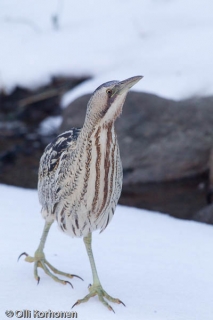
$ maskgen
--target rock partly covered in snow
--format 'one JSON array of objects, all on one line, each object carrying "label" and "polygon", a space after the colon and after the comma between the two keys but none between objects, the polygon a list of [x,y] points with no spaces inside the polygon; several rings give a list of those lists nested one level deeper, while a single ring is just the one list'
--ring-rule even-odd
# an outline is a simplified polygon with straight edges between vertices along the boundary
[{"label": "rock partly covered in snow", "polygon": [[[193,98],[185,100],[176,101],[165,99],[155,95],[139,92],[130,92],[127,97],[122,116],[116,123],[117,131],[124,171],[124,185],[129,184],[166,181],[178,180],[183,178],[190,177],[200,174],[208,170],[210,150],[213,146],[213,97],[199,98]],[[71,103],[64,111],[63,120],[60,131],[65,131],[73,127],[82,127],[84,121],[86,108],[90,95],[84,95]]]}]

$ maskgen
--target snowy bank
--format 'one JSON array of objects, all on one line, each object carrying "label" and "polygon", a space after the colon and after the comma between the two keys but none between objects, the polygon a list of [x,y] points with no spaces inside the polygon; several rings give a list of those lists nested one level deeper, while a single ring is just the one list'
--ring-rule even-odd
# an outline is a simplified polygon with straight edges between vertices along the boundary
[{"label": "snowy bank", "polygon": [[[25,0],[2,0],[0,6],[0,87],[9,91],[17,85],[31,87],[40,85],[49,81],[51,76],[61,74],[68,75],[91,75],[95,78],[89,87],[81,87],[79,94],[85,93],[104,82],[114,79],[124,79],[131,76],[141,74],[145,76],[144,81],[136,89],[158,94],[162,96],[177,99],[194,95],[206,95],[213,94],[212,70],[213,40],[213,21],[212,16],[213,2],[209,0],[175,0],[171,1],[137,0],[128,1],[118,0],[89,1],[49,0],[35,0],[31,1]],[[55,22],[58,18],[58,29]],[[72,98],[67,98],[66,102]]]},{"label": "snowy bank", "polygon": [[[74,308],[78,315],[78,319],[108,319],[112,317],[117,319],[176,320],[212,320],[213,308],[212,300],[213,292],[213,261],[212,257],[213,231],[211,226],[192,222],[179,220],[157,213],[137,209],[118,206],[114,218],[106,230],[100,235],[96,232],[94,236],[93,247],[98,270],[103,287],[111,295],[119,298],[126,303],[126,308],[121,305],[113,305],[116,314],[111,313],[101,304],[96,297],[86,303]],[[65,311],[71,311],[71,307],[76,300],[87,294],[87,285],[93,281],[88,259],[82,239],[72,239],[62,234],[54,223],[48,237],[45,252],[47,259],[55,266],[62,270],[83,276],[84,282],[77,279],[71,279],[74,289],[68,285],[64,286],[55,282],[39,270],[41,280],[38,286],[33,276],[33,265],[26,263],[22,257],[17,264],[17,257],[23,250],[32,255],[38,245],[44,223],[39,213],[40,209],[36,191],[0,185],[1,211],[1,277],[0,281],[1,285],[0,293],[1,319],[6,319],[5,310],[16,310]]]}]

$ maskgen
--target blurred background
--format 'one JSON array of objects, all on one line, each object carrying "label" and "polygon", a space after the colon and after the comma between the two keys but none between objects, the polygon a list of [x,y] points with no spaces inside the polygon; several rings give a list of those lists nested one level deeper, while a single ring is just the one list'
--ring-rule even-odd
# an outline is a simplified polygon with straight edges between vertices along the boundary
[{"label": "blurred background", "polygon": [[213,85],[212,77],[213,63],[213,4],[211,0],[89,0],[85,1],[59,0],[18,0],[0,0],[0,183],[28,188],[36,188],[39,160],[47,144],[59,133],[73,127],[81,127],[84,120],[86,105],[91,94],[101,83],[112,80],[120,80],[137,75],[143,75],[144,79],[137,84],[129,94],[121,117],[116,124],[124,170],[124,184],[120,203],[170,214],[175,217],[213,223],[212,191],[213,187]]}]

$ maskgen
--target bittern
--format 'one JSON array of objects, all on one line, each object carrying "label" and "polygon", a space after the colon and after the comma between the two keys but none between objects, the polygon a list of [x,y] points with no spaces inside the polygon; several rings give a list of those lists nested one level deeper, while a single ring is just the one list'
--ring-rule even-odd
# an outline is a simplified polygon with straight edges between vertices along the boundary
[{"label": "bittern", "polygon": [[46,273],[56,281],[65,284],[70,282],[57,278],[53,273],[65,276],[69,278],[78,276],[62,272],[53,267],[46,259],[43,251],[48,232],[55,219],[62,231],[73,237],[83,237],[93,274],[93,284],[89,286],[89,294],[76,302],[73,306],[87,301],[96,294],[100,301],[109,309],[114,311],[107,301],[124,304],[121,300],[111,297],[103,288],[98,276],[91,246],[92,232],[98,229],[102,231],[106,228],[112,218],[121,193],[123,174],[118,142],[114,126],[115,121],[121,113],[126,96],[130,88],[140,80],[143,76],[136,76],[122,81],[111,81],[103,84],[96,89],[88,102],[85,120],[82,129],[72,129],[60,135],[51,143],[47,146],[40,160],[38,183],[38,189],[39,199],[42,206],[42,215],[45,220],[45,224],[40,244],[33,257],[25,253],[27,262],[34,262],[34,276],[39,283],[38,268],[41,267]]}]

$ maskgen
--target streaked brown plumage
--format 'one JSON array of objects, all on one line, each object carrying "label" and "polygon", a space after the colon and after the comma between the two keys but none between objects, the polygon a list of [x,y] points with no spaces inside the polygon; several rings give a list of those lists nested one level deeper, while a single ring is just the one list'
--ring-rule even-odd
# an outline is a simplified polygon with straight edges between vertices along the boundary
[{"label": "streaked brown plumage", "polygon": [[[40,201],[42,205],[42,215],[46,220],[56,219],[61,229],[72,236],[85,236],[89,233],[97,229],[103,230],[112,218],[114,210],[120,195],[122,183],[122,171],[118,145],[113,123],[99,125],[87,135],[82,138],[81,131],[77,129],[73,129],[59,136],[54,142],[47,146],[40,162],[38,190]],[[75,158],[76,148],[78,148],[77,139],[83,139],[83,146],[79,147],[78,157]],[[69,164],[71,159],[72,165]]]},{"label": "streaked brown plumage", "polygon": [[[40,245],[34,257],[27,256],[25,260],[36,263],[34,274],[35,278],[39,281],[36,267],[41,265],[45,272],[50,275],[57,281],[63,282],[59,279],[46,271],[47,266],[54,272],[55,269],[48,263],[44,256],[43,249],[49,229],[55,219],[62,231],[73,237],[79,237],[83,236],[93,273],[93,284],[89,289],[90,293],[84,299],[78,300],[75,305],[86,301],[92,296],[97,295],[102,303],[112,310],[112,307],[105,301],[103,297],[113,302],[122,303],[119,299],[115,299],[109,296],[103,289],[100,283],[97,273],[91,247],[91,233],[97,229],[104,230],[112,218],[121,192],[122,184],[122,167],[118,143],[114,126],[114,122],[121,113],[128,90],[143,77],[137,76],[120,82],[116,81],[107,82],[96,89],[88,103],[86,117],[82,130],[74,128],[60,135],[51,143],[46,148],[40,162],[38,187],[39,199],[42,206],[42,215],[46,222]],[[56,270],[58,274],[68,275]]]}]

